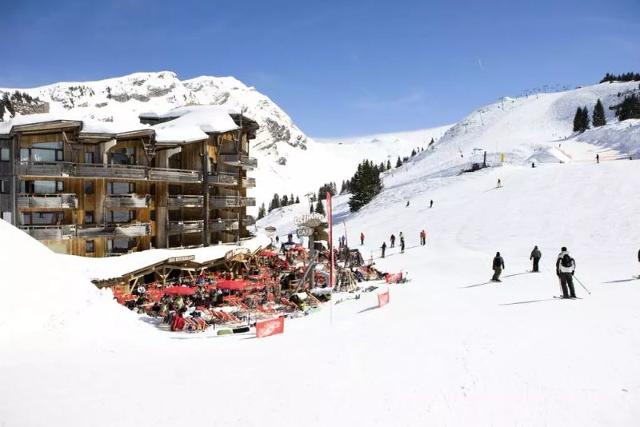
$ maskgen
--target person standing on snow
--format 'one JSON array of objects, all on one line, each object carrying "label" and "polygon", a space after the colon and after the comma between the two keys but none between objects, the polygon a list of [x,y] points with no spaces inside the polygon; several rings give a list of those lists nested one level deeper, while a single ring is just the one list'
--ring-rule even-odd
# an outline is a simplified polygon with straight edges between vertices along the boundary
[{"label": "person standing on snow", "polygon": [[390,248],[394,248],[395,246],[395,242],[396,238],[394,234],[393,233],[390,237]]},{"label": "person standing on snow", "polygon": [[401,232],[400,234],[400,243],[401,253],[404,253],[405,245],[405,241],[403,236]]},{"label": "person standing on snow", "polygon": [[434,204],[433,200],[430,200],[430,208],[434,207],[433,206],[433,202]]},{"label": "person standing on snow", "polygon": [[500,254],[500,252],[497,252],[495,258],[494,256],[492,267],[494,271],[494,274],[491,280],[495,282],[502,282],[499,278],[501,274],[503,269],[505,268],[504,261]]},{"label": "person standing on snow", "polygon": [[361,232],[360,236],[361,244],[362,245],[363,245],[365,237],[363,233]]},{"label": "person standing on snow", "polygon": [[381,248],[381,257],[384,258],[385,258],[386,244],[386,242],[383,242]]},{"label": "person standing on snow", "polygon": [[497,181],[497,188],[501,188],[502,186],[501,181],[499,178]]},{"label": "person standing on snow", "polygon": [[530,258],[530,260],[533,260],[533,265],[532,272],[539,272],[539,261],[541,257],[541,253],[537,246],[535,246],[531,253]]},{"label": "person standing on snow", "polygon": [[596,163],[599,164],[600,160],[599,154],[596,154]]},{"label": "person standing on snow", "polygon": [[568,251],[565,251],[561,258],[559,258],[557,263],[558,275],[559,276],[563,294],[562,298],[576,298],[575,291],[573,283],[573,277],[575,270],[575,260],[569,255]]},{"label": "person standing on snow", "polygon": [[423,247],[426,243],[426,233],[424,229],[420,232],[420,242]]}]

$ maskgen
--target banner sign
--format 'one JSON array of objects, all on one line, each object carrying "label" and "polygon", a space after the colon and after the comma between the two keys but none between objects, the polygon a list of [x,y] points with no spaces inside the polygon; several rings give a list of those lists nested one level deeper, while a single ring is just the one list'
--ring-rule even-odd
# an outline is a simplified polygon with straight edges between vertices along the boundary
[{"label": "banner sign", "polygon": [[386,291],[378,294],[378,306],[379,308],[385,306],[383,305],[387,305],[389,302],[390,297],[389,296],[389,292],[388,290]]},{"label": "banner sign", "polygon": [[387,284],[398,283],[400,283],[402,280],[402,272],[398,273],[394,273],[394,274],[389,273],[387,274],[385,279]]},{"label": "banner sign", "polygon": [[260,321],[256,323],[256,337],[259,338],[265,337],[277,334],[282,334],[284,331],[284,317],[277,318],[268,320]]}]

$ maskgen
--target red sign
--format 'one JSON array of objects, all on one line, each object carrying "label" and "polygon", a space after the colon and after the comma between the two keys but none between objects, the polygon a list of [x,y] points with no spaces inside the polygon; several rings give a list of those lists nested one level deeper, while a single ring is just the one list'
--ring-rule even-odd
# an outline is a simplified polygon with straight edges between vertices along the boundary
[{"label": "red sign", "polygon": [[256,338],[266,337],[271,335],[280,334],[284,332],[284,317],[277,318],[268,320],[260,321],[256,323]]},{"label": "red sign", "polygon": [[379,308],[389,303],[390,295],[389,297],[389,292],[388,290],[386,291],[378,294],[378,306]]},{"label": "red sign", "polygon": [[400,283],[402,280],[402,272],[398,273],[393,273],[395,274],[388,273],[386,276],[386,282],[387,284],[396,283]]}]

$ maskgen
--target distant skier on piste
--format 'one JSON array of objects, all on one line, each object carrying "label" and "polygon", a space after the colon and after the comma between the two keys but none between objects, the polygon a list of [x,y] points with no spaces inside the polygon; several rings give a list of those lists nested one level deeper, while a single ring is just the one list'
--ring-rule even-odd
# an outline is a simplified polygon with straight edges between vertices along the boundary
[{"label": "distant skier on piste", "polygon": [[433,200],[430,200],[430,206],[428,207],[432,208],[434,203]]},{"label": "distant skier on piste", "polygon": [[391,234],[390,239],[390,248],[394,248],[395,246],[395,242],[396,238],[394,234]]},{"label": "distant skier on piste", "polygon": [[497,182],[497,187],[495,188],[501,188],[502,186],[501,179],[498,179]]},{"label": "distant skier on piste", "polygon": [[426,245],[426,232],[423,228],[420,233],[420,243],[422,246]]},{"label": "distant skier on piste", "polygon": [[365,237],[363,233],[361,232],[360,236],[361,244],[362,246],[364,243],[364,241]]},{"label": "distant skier on piste", "polygon": [[404,253],[405,246],[405,242],[404,237],[401,232],[400,235],[400,243],[401,253]]},{"label": "distant skier on piste", "polygon": [[530,260],[533,260],[533,265],[532,272],[539,272],[539,261],[541,257],[541,253],[537,246],[535,246],[531,253],[530,258]]},{"label": "distant skier on piste", "polygon": [[386,242],[383,242],[381,248],[381,257],[384,258],[385,258],[386,247]]},{"label": "distant skier on piste", "polygon": [[494,274],[491,280],[495,282],[502,282],[499,278],[501,274],[503,269],[505,268],[504,261],[502,257],[499,252],[497,252],[495,258],[494,256],[492,267],[494,271]]},{"label": "distant skier on piste", "polygon": [[559,278],[563,293],[562,298],[576,298],[573,282],[573,277],[576,266],[575,260],[570,255],[566,247],[563,247],[557,259],[556,266],[557,274]]}]

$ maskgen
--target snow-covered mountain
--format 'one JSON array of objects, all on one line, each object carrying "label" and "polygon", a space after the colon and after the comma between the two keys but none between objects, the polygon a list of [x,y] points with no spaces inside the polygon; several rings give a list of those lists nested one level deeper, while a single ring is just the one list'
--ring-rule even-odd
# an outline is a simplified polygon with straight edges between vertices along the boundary
[{"label": "snow-covered mountain", "polygon": [[[270,99],[253,88],[247,86],[233,77],[219,77],[203,76],[188,80],[180,80],[173,71],[135,73],[121,77],[96,81],[80,82],[62,82],[30,89],[18,89],[49,103],[51,113],[71,110],[84,116],[103,121],[130,120],[141,113],[149,111],[164,111],[177,107],[196,104],[227,106],[236,110],[246,109],[246,114],[260,123],[260,127],[254,147],[271,156],[278,157],[279,149],[283,144],[305,149],[308,138],[293,122],[291,118]],[[0,92],[14,92],[16,89],[0,88]]]}]

